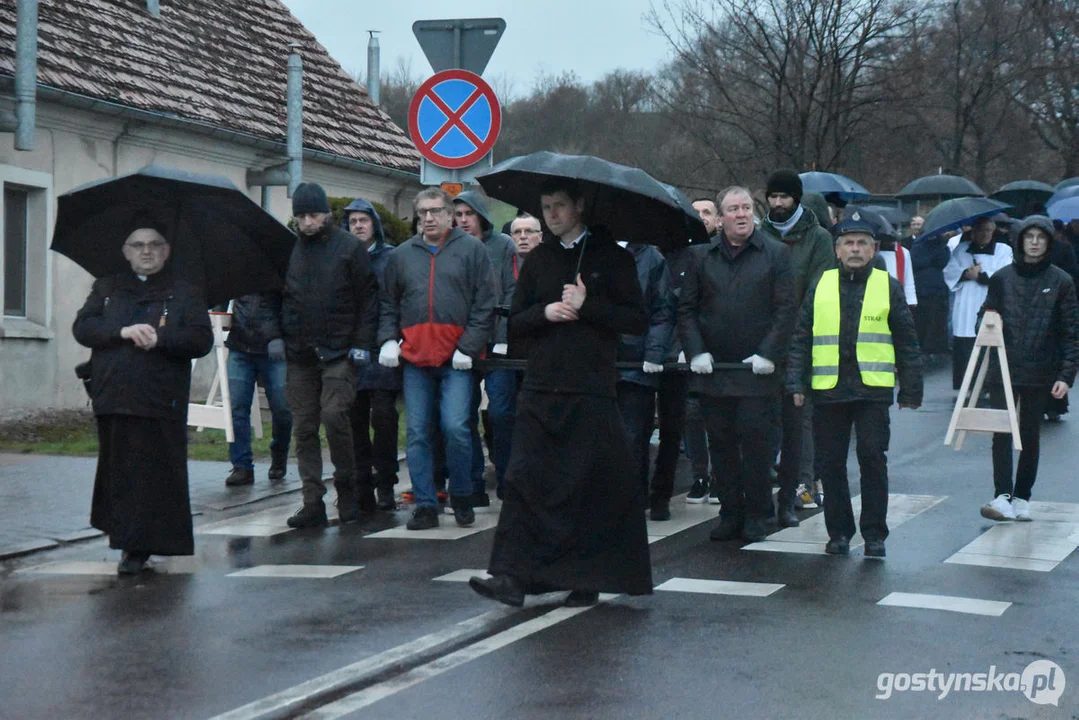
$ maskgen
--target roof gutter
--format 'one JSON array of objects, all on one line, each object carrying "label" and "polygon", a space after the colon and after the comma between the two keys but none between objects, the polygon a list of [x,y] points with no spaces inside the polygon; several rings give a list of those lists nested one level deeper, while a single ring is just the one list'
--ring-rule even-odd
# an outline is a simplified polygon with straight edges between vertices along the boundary
[{"label": "roof gutter", "polygon": [[[110,101],[98,99],[64,90],[39,84],[37,89],[40,99],[61,105],[117,117],[129,118],[157,125],[166,126],[244,146],[257,148],[287,158],[287,144],[243,132],[225,129],[202,122],[183,118],[175,115],[135,108]],[[324,151],[304,148],[303,153],[304,158],[320,164],[418,183],[420,179],[419,173],[390,168]],[[0,90],[10,92],[14,84],[11,76],[0,77]]]}]

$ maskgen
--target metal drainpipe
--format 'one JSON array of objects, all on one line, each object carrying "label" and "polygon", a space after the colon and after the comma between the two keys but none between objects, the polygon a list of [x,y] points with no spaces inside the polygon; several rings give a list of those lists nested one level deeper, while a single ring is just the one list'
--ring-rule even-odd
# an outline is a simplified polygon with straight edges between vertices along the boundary
[{"label": "metal drainpipe", "polygon": [[35,147],[38,26],[38,0],[19,0],[17,10],[16,66],[15,75],[15,129],[14,148],[20,151],[32,151]]},{"label": "metal drainpipe", "polygon": [[287,105],[287,143],[289,180],[288,185],[288,198],[292,197],[296,189],[302,181],[303,143],[303,97],[302,93],[303,77],[303,63],[299,50],[303,46],[299,43],[289,43],[290,53],[288,59]]},{"label": "metal drainpipe", "polygon": [[261,207],[269,213],[271,204],[271,186],[267,185],[261,185]]},{"label": "metal drainpipe", "polygon": [[370,35],[368,47],[367,64],[367,89],[369,97],[377,107],[380,103],[380,47],[377,35],[379,31],[375,30],[369,30]]}]

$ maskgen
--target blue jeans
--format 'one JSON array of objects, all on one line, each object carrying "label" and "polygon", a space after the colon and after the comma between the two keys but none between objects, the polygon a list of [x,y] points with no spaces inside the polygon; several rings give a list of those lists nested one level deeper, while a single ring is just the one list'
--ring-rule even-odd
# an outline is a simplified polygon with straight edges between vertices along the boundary
[{"label": "blue jeans", "polygon": [[[483,375],[488,401],[488,410],[492,433],[493,459],[499,492],[505,493],[505,474],[509,463],[516,408],[517,384],[517,370],[492,370]],[[471,413],[469,421],[472,439],[472,493],[477,494],[486,492],[483,476],[484,466],[483,447],[479,432],[479,408],[481,401],[480,385],[477,379],[474,385]]]},{"label": "blue jeans", "polygon": [[440,413],[439,423],[445,442],[446,463],[449,473],[450,495],[461,497],[469,496],[472,491],[470,472],[472,441],[469,423],[472,389],[472,371],[453,370],[451,366],[433,367],[419,367],[406,363],[403,372],[403,391],[405,403],[407,435],[406,457],[417,507],[437,507],[437,497],[433,479],[433,430],[435,423],[434,408],[437,397]]},{"label": "blue jeans", "polygon": [[230,349],[226,365],[231,401],[235,441],[229,445],[230,460],[234,468],[253,469],[253,460],[251,448],[251,433],[250,412],[257,380],[262,380],[271,410],[272,428],[271,453],[276,456],[287,456],[292,428],[292,416],[286,396],[286,362],[282,360],[271,360],[267,355],[248,353]]}]

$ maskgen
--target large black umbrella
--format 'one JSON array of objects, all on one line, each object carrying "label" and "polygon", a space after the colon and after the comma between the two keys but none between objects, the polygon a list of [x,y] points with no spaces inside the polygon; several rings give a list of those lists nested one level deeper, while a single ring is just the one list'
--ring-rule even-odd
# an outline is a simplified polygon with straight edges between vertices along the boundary
[{"label": "large black umbrella", "polygon": [[708,242],[708,234],[700,217],[681,193],[673,194],[667,186],[640,169],[618,164],[592,156],[577,156],[541,151],[527,155],[510,158],[477,175],[476,180],[490,196],[542,218],[540,187],[547,179],[556,177],[575,180],[586,202],[586,221],[607,227],[615,239],[652,244],[664,249],[684,247],[690,241]]},{"label": "large black umbrella", "polygon": [[856,213],[873,224],[877,226],[878,230],[875,236],[888,236],[894,239],[898,239],[899,235],[898,231],[885,215],[877,210],[877,206],[865,206],[849,204],[844,209],[844,218],[850,218]]},{"label": "large black umbrella", "polygon": [[987,198],[968,197],[948,200],[943,202],[931,211],[926,217],[922,232],[920,237],[928,237],[959,228],[983,217],[991,217],[1009,208],[1009,205]]},{"label": "large black umbrella", "polygon": [[990,195],[991,198],[1009,204],[1014,208],[1013,213],[1022,216],[1044,208],[1045,202],[1054,194],[1054,188],[1046,183],[1032,180],[1021,180],[1007,183]]},{"label": "large black umbrella", "polygon": [[211,307],[248,293],[280,289],[296,236],[225,178],[150,165],[134,173],[84,185],[59,197],[52,249],[72,259],[97,278],[131,268],[120,249],[130,232],[150,222],[162,227],[171,247],[169,264],[177,275],[201,287]]},{"label": "large black umbrella", "polygon": [[868,198],[871,194],[868,190],[853,180],[841,174],[816,171],[812,171],[799,174],[804,192],[816,192],[826,196],[833,195],[846,203]]},{"label": "large black umbrella", "polygon": [[914,180],[907,184],[895,197],[899,199],[910,200],[927,200],[966,197],[983,197],[987,194],[973,182],[960,176],[939,174],[927,176]]},{"label": "large black umbrella", "polygon": [[893,206],[873,204],[860,205],[860,207],[882,217],[892,225],[897,228],[909,222],[911,218],[910,214],[900,208]]}]

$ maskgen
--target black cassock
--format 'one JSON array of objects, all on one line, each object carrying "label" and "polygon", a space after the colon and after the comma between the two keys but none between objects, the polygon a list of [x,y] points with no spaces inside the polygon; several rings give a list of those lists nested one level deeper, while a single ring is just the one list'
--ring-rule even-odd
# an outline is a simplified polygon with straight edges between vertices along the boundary
[{"label": "black cassock", "polygon": [[[633,257],[597,227],[569,250],[550,237],[532,252],[518,280],[509,318],[510,353],[526,352],[528,363],[518,404],[506,492],[488,570],[493,575],[508,574],[522,581],[529,592],[572,590],[640,594],[653,591],[645,515],[646,493],[634,476],[629,448],[616,402],[616,356],[619,334],[644,334],[648,325]],[[573,282],[579,259],[581,277],[588,293],[577,322],[551,323],[543,316],[546,304],[561,301],[563,284]]]}]

